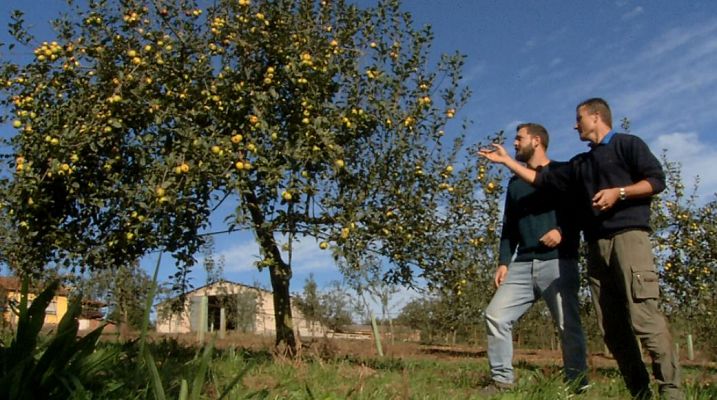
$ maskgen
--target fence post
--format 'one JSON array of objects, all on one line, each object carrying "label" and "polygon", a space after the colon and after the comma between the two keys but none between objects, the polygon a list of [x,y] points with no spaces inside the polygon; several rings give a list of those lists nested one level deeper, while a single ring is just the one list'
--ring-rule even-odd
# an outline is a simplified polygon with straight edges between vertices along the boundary
[{"label": "fence post", "polygon": [[205,333],[207,329],[208,321],[207,311],[208,305],[208,297],[202,295],[200,305],[200,315],[199,319],[200,321],[198,329],[198,340],[200,343],[204,343]]},{"label": "fence post", "polygon": [[220,340],[225,338],[226,330],[226,310],[223,306],[220,309],[220,327],[219,336]]},{"label": "fence post", "polygon": [[378,354],[381,357],[383,357],[383,353],[380,336],[378,328],[375,317],[372,312],[371,315],[371,321],[373,333]]},{"label": "fence post", "polygon": [[690,360],[690,361],[694,360],[694,352],[692,335],[688,333],[687,338],[687,346],[688,360]]}]

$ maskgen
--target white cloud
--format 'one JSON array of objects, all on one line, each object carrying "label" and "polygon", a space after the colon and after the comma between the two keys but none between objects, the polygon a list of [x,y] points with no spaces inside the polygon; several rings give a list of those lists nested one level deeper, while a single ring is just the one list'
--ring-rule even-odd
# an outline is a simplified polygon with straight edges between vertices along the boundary
[{"label": "white cloud", "polygon": [[524,79],[529,77],[539,70],[538,66],[534,64],[526,64],[526,65],[518,70],[517,74],[517,78],[520,79]]},{"label": "white cloud", "polygon": [[471,67],[466,70],[463,74],[462,84],[467,85],[481,77],[485,71],[486,63],[479,61],[474,63]]},{"label": "white cloud", "polygon": [[504,128],[504,134],[506,138],[509,142],[512,137],[517,127],[517,126],[526,121],[516,120],[511,120]]},{"label": "white cloud", "polygon": [[[292,246],[291,262],[293,271],[297,272],[329,269],[333,268],[335,264],[330,251],[326,251],[319,249],[318,243],[312,238],[305,238],[300,241],[294,240]],[[260,250],[255,240],[243,240],[237,244],[218,252],[217,257],[223,257],[225,261],[225,271],[230,273],[256,270],[255,262],[260,260]],[[289,253],[286,251],[282,251],[282,256],[285,262],[289,262]],[[281,243],[285,243],[286,240],[276,239]]]},{"label": "white cloud", "polygon": [[535,49],[538,47],[543,47],[548,48],[555,47],[555,44],[563,41],[566,33],[568,32],[568,26],[563,26],[558,29],[544,36],[531,38],[525,42],[521,52],[525,53]]},{"label": "white cloud", "polygon": [[[397,317],[400,312],[406,304],[417,298],[426,295],[421,293],[420,293],[413,289],[401,286],[397,286],[397,292],[390,296],[387,307],[387,311],[393,318]],[[382,307],[379,300],[366,296],[366,299],[369,307],[376,317],[382,317]]]},{"label": "white cloud", "polygon": [[644,9],[640,6],[636,6],[630,11],[622,15],[622,20],[629,20],[634,18],[644,13]]},{"label": "white cloud", "polygon": [[223,257],[225,262],[225,272],[233,272],[252,271],[256,269],[255,262],[259,260],[260,252],[258,246],[254,240],[246,240],[221,251],[217,253],[217,258]]},{"label": "white cloud", "polygon": [[[618,121],[624,116],[629,118],[632,124],[632,131],[650,142],[656,141],[658,136],[671,132],[693,132],[707,143],[714,143],[714,139],[709,137],[716,121],[714,111],[717,107],[717,96],[712,95],[717,89],[717,18],[710,17],[699,23],[684,25],[656,32],[650,41],[631,51],[630,57],[615,57],[615,49],[606,44],[601,51],[596,51],[596,57],[585,61],[589,67],[582,73],[574,74],[574,81],[551,94],[549,103],[561,104],[568,98],[576,102],[595,95],[606,98],[612,106],[614,120]],[[703,176],[703,185],[707,188],[710,181],[709,177]],[[584,147],[575,144],[573,150],[584,151]],[[696,160],[684,160],[695,164],[704,156],[700,155]],[[560,126],[567,127],[566,121],[560,120]]]},{"label": "white cloud", "polygon": [[699,177],[699,188],[698,193],[702,202],[714,200],[714,195],[717,191],[717,168],[713,165],[717,157],[717,145],[708,143],[701,139],[697,133],[691,132],[674,132],[660,135],[649,145],[656,154],[660,154],[664,148],[667,152],[667,157],[669,161],[679,162],[681,166],[682,178],[686,188],[691,189],[696,177]]},{"label": "white cloud", "polygon": [[[698,116],[712,118],[713,111],[717,104],[717,96],[707,96],[695,102],[695,94],[710,92],[709,87],[717,86],[717,18],[708,23],[673,29],[657,37],[642,50],[637,52],[633,58],[621,63],[615,63],[581,88],[580,92],[616,92],[613,102],[633,120],[645,118],[649,121],[669,125],[671,121],[680,121]],[[674,126],[670,129],[652,129],[653,132],[674,130]]]},{"label": "white cloud", "polygon": [[537,39],[536,38],[532,38],[527,41],[526,42],[523,51],[526,51],[535,47],[537,43]]},{"label": "white cloud", "polygon": [[[309,271],[334,269],[335,263],[331,255],[331,251],[327,250],[320,250],[319,243],[312,238],[306,238],[299,242],[294,241],[293,245],[292,260],[292,267],[294,271]],[[288,252],[283,252],[284,259],[288,261]]]},{"label": "white cloud", "polygon": [[715,40],[714,33],[717,28],[717,18],[706,23],[687,26],[682,26],[668,30],[651,42],[646,48],[643,55],[644,57],[657,58],[671,51],[684,49],[687,46],[699,45],[705,39],[708,43]]}]

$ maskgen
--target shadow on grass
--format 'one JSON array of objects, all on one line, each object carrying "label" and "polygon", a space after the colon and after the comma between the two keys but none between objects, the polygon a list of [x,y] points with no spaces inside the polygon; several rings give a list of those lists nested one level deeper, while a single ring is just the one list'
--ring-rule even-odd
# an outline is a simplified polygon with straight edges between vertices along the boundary
[{"label": "shadow on grass", "polygon": [[419,351],[424,354],[435,355],[440,355],[452,357],[482,358],[487,357],[487,351],[483,350],[469,350],[457,348],[432,346],[428,347],[424,347]]}]

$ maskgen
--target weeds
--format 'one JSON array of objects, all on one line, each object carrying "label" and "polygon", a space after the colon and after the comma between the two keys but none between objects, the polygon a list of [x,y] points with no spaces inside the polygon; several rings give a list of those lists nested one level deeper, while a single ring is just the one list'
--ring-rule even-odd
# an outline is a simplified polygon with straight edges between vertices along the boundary
[{"label": "weeds", "polygon": [[0,399],[65,399],[82,394],[85,399],[90,392],[108,394],[119,388],[122,384],[103,379],[103,373],[117,356],[118,352],[108,348],[97,349],[97,343],[104,326],[98,328],[81,338],[77,337],[79,325],[77,319],[81,310],[81,298],[75,298],[70,302],[67,312],[60,321],[54,334],[44,341],[40,335],[46,314],[45,310],[52,300],[59,285],[58,281],[53,282],[28,305],[29,301],[27,278],[22,285],[17,328],[9,346],[0,346],[0,387],[4,388],[0,395]]}]

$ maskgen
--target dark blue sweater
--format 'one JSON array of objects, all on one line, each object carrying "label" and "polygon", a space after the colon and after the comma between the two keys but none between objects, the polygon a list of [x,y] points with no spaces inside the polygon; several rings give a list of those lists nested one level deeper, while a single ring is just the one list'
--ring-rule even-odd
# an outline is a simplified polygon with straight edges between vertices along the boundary
[{"label": "dark blue sweater", "polygon": [[577,197],[580,223],[586,239],[590,241],[610,237],[621,232],[634,229],[649,230],[649,221],[651,197],[619,201],[609,210],[602,212],[592,208],[592,198],[600,189],[624,187],[645,179],[651,184],[654,193],[658,193],[665,189],[665,175],[659,161],[640,138],[631,134],[614,133],[608,140],[593,146],[590,151],[579,154],[562,166],[538,173],[535,182],[536,187],[552,187],[564,192],[572,192]]},{"label": "dark blue sweater", "polygon": [[[515,252],[515,261],[547,260],[561,258],[575,259],[578,255],[579,233],[575,223],[576,219],[573,213],[575,205],[564,194],[544,189],[536,189],[517,177],[513,177],[509,182],[506,196],[500,245],[499,265],[508,265]],[[556,228],[560,229],[562,237],[561,244],[555,248],[548,248],[538,241],[545,233]],[[540,170],[547,171],[565,163],[552,161]]]}]

